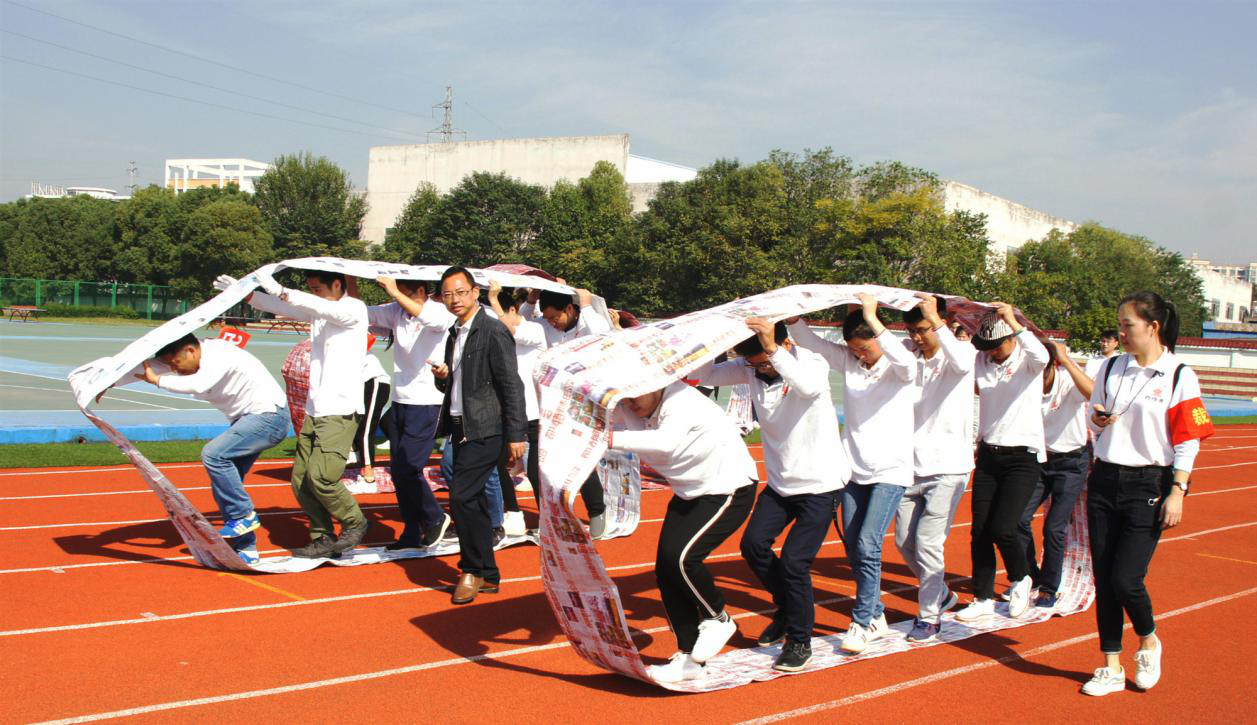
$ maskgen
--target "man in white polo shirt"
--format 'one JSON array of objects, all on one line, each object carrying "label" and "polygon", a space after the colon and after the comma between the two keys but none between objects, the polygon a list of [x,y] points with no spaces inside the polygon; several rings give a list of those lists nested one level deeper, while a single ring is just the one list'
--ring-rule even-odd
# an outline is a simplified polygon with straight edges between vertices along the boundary
[{"label": "man in white polo shirt", "polygon": [[[154,358],[160,366],[158,372],[146,361],[137,377],[170,392],[187,394],[210,403],[231,421],[230,427],[203,447],[201,457],[210,479],[212,494],[225,521],[220,533],[248,564],[258,562],[255,531],[261,526],[253,504],[243,485],[243,478],[261,453],[283,441],[289,430],[287,403],[284,392],[259,360],[248,352],[225,340],[200,341],[191,333],[157,350]],[[167,368],[172,374],[158,374]]]},{"label": "man in white polo shirt", "polygon": [[943,321],[947,306],[944,299],[921,293],[922,303],[902,314],[918,363],[916,383],[920,396],[914,407],[914,481],[901,500],[896,515],[895,542],[905,562],[919,580],[918,615],[907,638],[911,643],[932,641],[941,629],[941,614],[959,603],[945,582],[945,542],[974,465],[971,445],[975,356],[971,345],[959,341]]},{"label": "man in white polo shirt", "polygon": [[[752,404],[762,432],[768,486],[760,494],[741,541],[742,556],[771,595],[778,608],[768,628],[759,636],[758,645],[767,646],[786,640],[773,668],[788,672],[800,671],[810,660],[815,611],[811,567],[836,514],[838,492],[851,476],[845,453],[833,445],[839,438],[838,421],[831,397],[828,363],[818,354],[796,347],[789,341],[785,324],[752,317],[746,324],[756,334],[734,346],[740,359],[704,365],[691,375],[704,385],[713,386],[746,384],[750,387]],[[778,558],[772,547],[778,536],[793,523]]]},{"label": "man in white polo shirt", "polygon": [[[259,275],[260,291],[246,299],[257,309],[308,322],[312,341],[306,418],[298,437],[291,482],[297,501],[310,520],[310,545],[294,550],[294,556],[306,558],[337,557],[361,543],[369,525],[352,494],[340,482],[364,408],[362,389],[362,372],[367,351],[367,311],[362,301],[348,295],[345,277],[341,273],[307,270],[306,281],[309,292],[282,288],[270,275]],[[219,277],[220,289],[235,283],[234,279]],[[339,538],[334,535],[333,518],[342,524]]]}]

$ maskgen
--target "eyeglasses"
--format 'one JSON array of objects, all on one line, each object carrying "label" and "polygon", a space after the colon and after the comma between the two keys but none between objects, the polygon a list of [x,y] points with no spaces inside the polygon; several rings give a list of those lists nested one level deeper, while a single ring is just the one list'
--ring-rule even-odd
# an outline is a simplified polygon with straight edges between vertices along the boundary
[{"label": "eyeglasses", "polygon": [[461,299],[465,299],[472,295],[473,290],[469,288],[462,288],[464,289],[459,289],[448,292],[442,292],[440,297],[444,300],[452,300],[456,298]]},{"label": "eyeglasses", "polygon": [[771,361],[766,361],[759,363],[754,363],[749,361],[744,362],[747,366],[759,371],[768,371],[773,369],[773,365]]}]

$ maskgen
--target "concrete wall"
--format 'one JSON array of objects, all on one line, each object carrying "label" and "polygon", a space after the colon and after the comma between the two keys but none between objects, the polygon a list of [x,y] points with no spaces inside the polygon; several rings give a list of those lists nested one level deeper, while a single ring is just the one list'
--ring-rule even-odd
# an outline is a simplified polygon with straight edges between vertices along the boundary
[{"label": "concrete wall", "polygon": [[1203,282],[1206,305],[1210,311],[1210,319],[1219,322],[1243,322],[1242,313],[1249,313],[1251,309],[1253,289],[1252,284],[1212,270],[1198,267],[1194,270]]},{"label": "concrete wall", "polygon": [[597,161],[610,161],[623,174],[628,166],[629,137],[626,133],[617,135],[496,140],[374,147],[369,152],[367,200],[369,207],[364,223],[363,238],[374,243],[383,242],[386,230],[392,225],[419,184],[425,182],[433,184],[440,193],[448,192],[473,172],[505,173],[526,183],[550,186],[562,179],[575,181],[588,175]]},{"label": "concrete wall", "polygon": [[992,242],[992,251],[1002,254],[1019,247],[1029,241],[1041,239],[1055,228],[1067,233],[1079,227],[1074,222],[1036,210],[965,184],[954,181],[944,181],[944,203],[947,210],[986,214],[988,235]]}]

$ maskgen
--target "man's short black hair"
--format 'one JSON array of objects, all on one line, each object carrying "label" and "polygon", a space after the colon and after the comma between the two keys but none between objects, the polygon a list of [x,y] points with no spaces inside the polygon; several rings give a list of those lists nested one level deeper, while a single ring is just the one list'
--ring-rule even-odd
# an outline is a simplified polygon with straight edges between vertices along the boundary
[{"label": "man's short black hair", "polygon": [[844,320],[843,327],[843,340],[848,341],[855,339],[874,339],[876,335],[870,325],[865,321],[863,310],[857,309],[851,311]]},{"label": "man's short black hair", "polygon": [[551,291],[543,290],[540,295],[539,300],[539,308],[543,312],[548,309],[554,309],[561,312],[565,310],[567,306],[577,304],[573,295]]},{"label": "man's short black hair", "polygon": [[189,333],[176,340],[166,344],[162,347],[154,354],[153,358],[160,358],[178,353],[187,346],[199,347],[200,342],[194,333]]},{"label": "man's short black hair", "polygon": [[1099,337],[1100,340],[1119,340],[1119,335],[1117,331],[1113,329],[1107,329],[1102,331]]},{"label": "man's short black hair", "polygon": [[459,275],[463,275],[466,279],[470,287],[475,288],[476,284],[472,275],[466,267],[458,266],[451,266],[443,272],[440,281],[440,286],[443,287],[444,282],[450,278]]},{"label": "man's short black hair", "polygon": [[347,281],[343,273],[320,270],[306,270],[306,279],[315,278],[319,279],[322,283],[330,288],[334,282],[340,282],[342,291],[347,290]]},{"label": "man's short black hair", "polygon": [[[904,323],[908,325],[912,325],[922,321],[925,318],[919,306],[918,306],[902,312],[902,318]],[[946,318],[946,300],[942,296],[934,295],[937,305],[937,312],[940,318]]]},{"label": "man's short black hair", "polygon": [[399,287],[405,287],[410,290],[415,290],[422,289],[426,294],[431,295],[432,291],[427,281],[411,279],[397,279],[396,282]]},{"label": "man's short black hair", "polygon": [[497,299],[499,304],[504,312],[508,311],[513,308],[518,309],[518,302],[516,296],[507,289],[502,289],[498,292]]},{"label": "man's short black hair", "polygon": [[[734,349],[737,354],[743,358],[764,353],[764,350],[757,333],[752,336],[736,344]],[[787,329],[784,322],[780,321],[774,325],[774,341],[780,346],[787,338]]]}]

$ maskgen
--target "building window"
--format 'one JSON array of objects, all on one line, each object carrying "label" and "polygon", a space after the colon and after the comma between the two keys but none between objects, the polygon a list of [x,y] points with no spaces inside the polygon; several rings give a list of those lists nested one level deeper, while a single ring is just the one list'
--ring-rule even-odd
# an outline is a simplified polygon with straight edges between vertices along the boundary
[{"label": "building window", "polygon": [[1211,309],[1210,314],[1211,318],[1216,319],[1219,317],[1220,307],[1220,302],[1216,299],[1211,301]]},{"label": "building window", "polygon": [[1228,303],[1226,309],[1226,320],[1234,320],[1234,303]]}]

